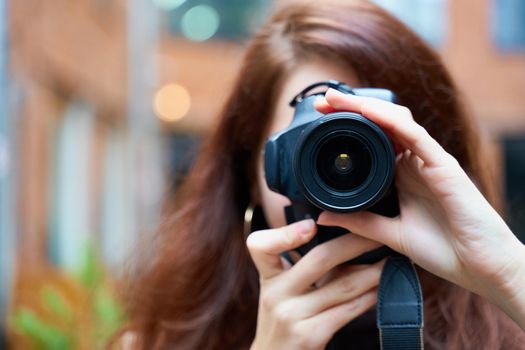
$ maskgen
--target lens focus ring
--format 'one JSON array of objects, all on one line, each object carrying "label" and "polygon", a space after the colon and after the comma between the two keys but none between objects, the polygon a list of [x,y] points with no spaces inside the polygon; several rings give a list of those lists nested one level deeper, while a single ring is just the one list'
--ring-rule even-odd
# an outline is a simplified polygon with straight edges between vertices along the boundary
[{"label": "lens focus ring", "polygon": [[361,115],[347,112],[339,112],[326,115],[311,123],[303,132],[297,144],[294,156],[294,172],[299,186],[305,197],[313,204],[322,209],[333,211],[347,212],[367,209],[383,197],[391,185],[394,176],[395,156],[392,144],[384,132],[375,124]]}]

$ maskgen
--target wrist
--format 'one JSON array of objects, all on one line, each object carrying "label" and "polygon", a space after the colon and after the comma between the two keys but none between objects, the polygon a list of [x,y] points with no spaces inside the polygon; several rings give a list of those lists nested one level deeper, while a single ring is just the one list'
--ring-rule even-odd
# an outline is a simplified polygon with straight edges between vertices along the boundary
[{"label": "wrist", "polygon": [[521,328],[525,330],[525,246],[517,238],[510,252],[514,256],[513,263],[508,270],[509,271],[508,278],[503,281],[498,281],[499,291],[495,301],[498,306],[512,318]]}]

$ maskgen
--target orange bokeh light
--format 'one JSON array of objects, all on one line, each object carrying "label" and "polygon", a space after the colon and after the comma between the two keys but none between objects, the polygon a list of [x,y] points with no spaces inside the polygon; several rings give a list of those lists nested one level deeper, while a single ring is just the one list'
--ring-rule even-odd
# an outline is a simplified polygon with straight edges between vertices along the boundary
[{"label": "orange bokeh light", "polygon": [[191,104],[191,98],[187,89],[181,85],[172,83],[163,86],[157,91],[154,97],[153,105],[155,113],[158,117],[160,119],[167,122],[174,122],[183,118],[189,111]]}]

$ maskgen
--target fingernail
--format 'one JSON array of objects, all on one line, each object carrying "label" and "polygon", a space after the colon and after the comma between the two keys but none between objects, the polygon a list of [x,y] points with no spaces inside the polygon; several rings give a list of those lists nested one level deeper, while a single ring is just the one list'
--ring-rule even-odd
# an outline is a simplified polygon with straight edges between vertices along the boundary
[{"label": "fingernail", "polygon": [[311,233],[313,230],[315,226],[315,223],[313,219],[308,219],[306,220],[300,221],[298,224],[299,227],[298,228],[299,234],[303,235],[307,235]]},{"label": "fingernail", "polygon": [[330,88],[326,91],[325,95],[328,94],[337,94],[343,96],[344,96],[347,95],[342,92],[338,90],[333,88]]},{"label": "fingernail", "polygon": [[316,105],[324,102],[327,100],[323,97],[325,96],[316,96],[314,100],[314,105]]}]

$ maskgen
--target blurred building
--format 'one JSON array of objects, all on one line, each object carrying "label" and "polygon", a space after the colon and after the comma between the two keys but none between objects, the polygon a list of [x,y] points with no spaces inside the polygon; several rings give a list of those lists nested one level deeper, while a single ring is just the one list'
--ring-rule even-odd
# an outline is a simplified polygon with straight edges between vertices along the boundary
[{"label": "blurred building", "polygon": [[474,115],[481,123],[483,134],[487,136],[492,146],[491,158],[487,159],[487,166],[494,166],[497,173],[496,177],[501,191],[504,196],[508,222],[515,233],[525,242],[525,102],[523,98],[525,89],[525,2],[520,0],[471,0],[467,1],[449,1],[450,14],[449,39],[443,50],[443,55],[465,96]]},{"label": "blurred building", "polygon": [[[157,148],[169,148],[169,144],[192,145],[210,127],[234,77],[242,54],[242,40],[249,34],[251,21],[244,23],[237,19],[251,16],[250,6],[259,3],[238,1],[220,8],[224,14],[234,10],[243,10],[231,19],[235,26],[222,22],[223,29],[219,30],[218,15],[212,2],[208,5],[183,5],[184,1],[95,1],[89,0],[41,2],[36,0],[9,3],[11,85],[16,105],[12,113],[17,114],[18,185],[17,189],[18,209],[21,214],[17,229],[20,258],[26,264],[39,264],[48,261],[73,269],[79,254],[78,249],[88,240],[95,240],[108,260],[122,261],[117,246],[136,234],[151,230],[159,213],[140,218],[141,210],[129,208],[130,203],[137,202],[145,208],[153,207],[158,213],[166,188],[172,183],[147,160],[151,158],[163,169],[169,168],[169,162],[175,158],[187,163],[183,154],[170,156]],[[172,11],[178,4],[184,15],[174,19]],[[205,35],[214,35],[223,39],[205,41]],[[132,151],[145,152],[142,158],[131,155]],[[173,22],[187,24],[172,30]],[[211,34],[206,27],[215,21]],[[211,16],[200,23],[201,16]],[[146,221],[132,225],[138,219]]]},{"label": "blurred building", "polygon": [[[127,65],[126,52],[126,19],[123,4],[118,2],[68,1],[10,1],[9,6],[11,88],[15,99],[12,113],[16,115],[16,163],[19,219],[17,223],[17,234],[19,249],[19,261],[26,265],[38,266],[52,259],[65,264],[71,263],[78,250],[60,246],[75,239],[83,240],[100,229],[101,214],[98,210],[104,182],[103,164],[105,156],[110,157],[112,145],[125,124],[127,87],[126,82]],[[63,231],[67,229],[71,231],[67,236]]]},{"label": "blurred building", "polygon": [[[7,113],[10,126],[9,138],[0,136],[0,177],[2,168],[2,150],[9,150],[10,202],[18,212],[11,227],[0,226],[0,236],[7,233],[14,239],[0,242],[0,255],[14,246],[17,256],[6,269],[29,269],[51,264],[69,270],[75,270],[87,241],[94,244],[107,264],[117,270],[137,236],[154,228],[164,200],[191,163],[201,137],[211,130],[235,77],[247,39],[269,12],[270,5],[266,1],[174,0],[74,0],[28,0],[7,2],[8,51],[0,49],[0,56],[7,58],[9,81],[1,83],[0,92],[8,89]],[[487,165],[496,169],[498,182],[508,198],[510,219],[515,232],[525,237],[525,99],[525,3],[521,0],[376,0],[412,27],[441,52],[491,147]],[[0,282],[0,289],[8,289],[9,283]],[[0,212],[1,221],[9,211]]]}]

